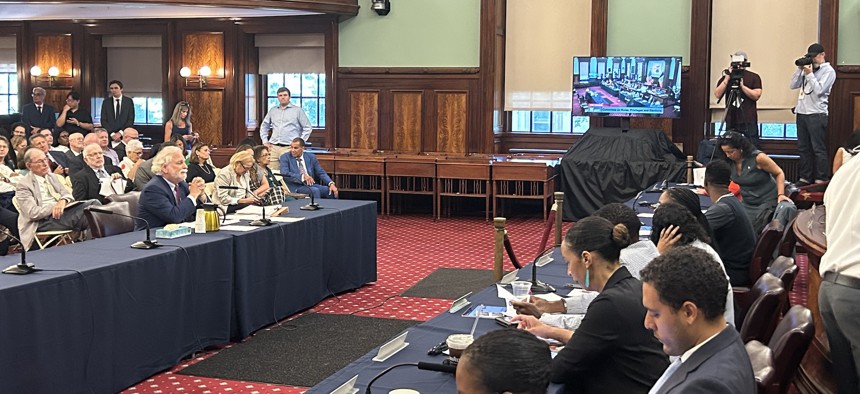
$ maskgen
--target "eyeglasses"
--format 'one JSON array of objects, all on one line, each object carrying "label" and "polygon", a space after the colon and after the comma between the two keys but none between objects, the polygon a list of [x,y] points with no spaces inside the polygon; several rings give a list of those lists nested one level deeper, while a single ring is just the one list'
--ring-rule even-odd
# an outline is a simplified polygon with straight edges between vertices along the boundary
[{"label": "eyeglasses", "polygon": [[28,162],[35,164],[49,164],[49,160],[46,158],[43,159],[31,160]]},{"label": "eyeglasses", "polygon": [[88,154],[85,156],[90,157],[98,157],[104,154],[101,152],[92,152]]},{"label": "eyeglasses", "polygon": [[251,170],[249,169],[253,168],[254,164],[246,165],[244,163],[240,163],[242,167],[246,170]]}]

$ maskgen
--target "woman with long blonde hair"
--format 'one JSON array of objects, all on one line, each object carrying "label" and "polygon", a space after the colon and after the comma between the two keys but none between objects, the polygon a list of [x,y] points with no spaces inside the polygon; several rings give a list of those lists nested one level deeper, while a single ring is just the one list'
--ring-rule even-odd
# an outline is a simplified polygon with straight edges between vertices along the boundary
[{"label": "woman with long blonde hair", "polygon": [[165,127],[164,141],[169,141],[173,135],[180,136],[190,147],[199,137],[200,134],[193,132],[191,120],[192,111],[189,102],[182,101],[177,103],[173,111],[171,118],[166,122]]}]

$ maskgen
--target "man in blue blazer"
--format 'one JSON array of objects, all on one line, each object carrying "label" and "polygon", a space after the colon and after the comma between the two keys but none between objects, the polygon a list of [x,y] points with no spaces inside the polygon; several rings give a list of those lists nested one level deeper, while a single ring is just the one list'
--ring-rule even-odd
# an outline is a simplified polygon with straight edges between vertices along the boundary
[{"label": "man in blue blazer", "polygon": [[[152,163],[152,168],[155,175],[146,185],[141,193],[139,202],[138,215],[149,223],[150,227],[162,227],[168,224],[190,221],[195,213],[198,206],[207,200],[206,194],[204,193],[205,183],[201,177],[194,178],[191,183],[186,183],[187,166],[181,150],[174,146],[168,146],[159,151]],[[145,229],[145,224],[137,222],[136,229]]]},{"label": "man in blue blazer", "polygon": [[314,154],[308,152],[304,152],[305,142],[302,138],[298,137],[291,141],[289,154],[285,153],[279,158],[280,164],[280,170],[285,182],[291,191],[295,193],[310,194],[316,199],[321,198],[338,198],[338,190],[334,182],[320,165]]},{"label": "man in blue blazer", "polygon": [[644,324],[663,345],[664,353],[678,357],[666,370],[649,393],[714,393],[753,394],[757,392],[756,384],[750,360],[738,333],[733,326],[728,325],[723,315],[728,282],[719,263],[703,250],[690,246],[672,249],[651,261],[640,273],[642,280],[642,302],[647,310]]}]

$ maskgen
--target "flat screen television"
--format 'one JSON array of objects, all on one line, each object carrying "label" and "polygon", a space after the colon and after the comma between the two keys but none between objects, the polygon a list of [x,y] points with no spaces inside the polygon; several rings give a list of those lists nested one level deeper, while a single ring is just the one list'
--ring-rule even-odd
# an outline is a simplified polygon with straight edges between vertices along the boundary
[{"label": "flat screen television", "polygon": [[623,57],[573,57],[572,116],[679,118],[681,114],[680,90],[681,86],[681,57],[662,56],[652,57]]}]

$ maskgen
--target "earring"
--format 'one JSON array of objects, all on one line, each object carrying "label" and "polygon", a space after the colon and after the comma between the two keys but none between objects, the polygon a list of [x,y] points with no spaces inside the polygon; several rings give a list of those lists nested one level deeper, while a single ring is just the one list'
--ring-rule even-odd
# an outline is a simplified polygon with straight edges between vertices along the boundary
[{"label": "earring", "polygon": [[589,286],[590,284],[590,271],[586,270],[585,282],[585,286],[586,290]]}]

